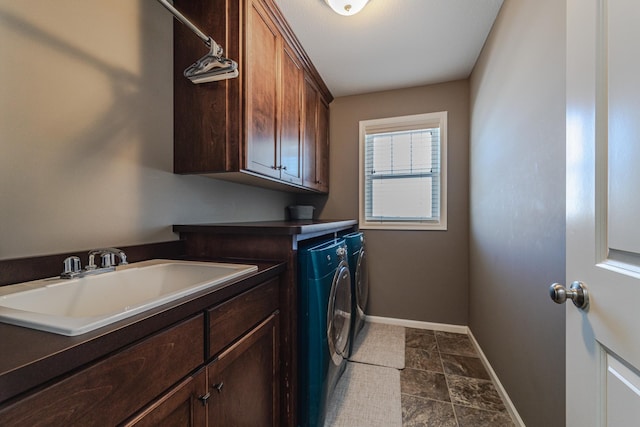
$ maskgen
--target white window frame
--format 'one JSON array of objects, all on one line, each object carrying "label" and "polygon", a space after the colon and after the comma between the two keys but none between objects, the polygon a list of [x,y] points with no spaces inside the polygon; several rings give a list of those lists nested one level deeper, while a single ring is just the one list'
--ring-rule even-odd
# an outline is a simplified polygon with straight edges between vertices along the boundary
[{"label": "white window frame", "polygon": [[[408,230],[447,230],[447,111],[369,120],[359,121],[359,227],[363,229]],[[381,220],[371,221],[366,219],[365,204],[365,138],[368,133],[390,132],[404,130],[415,130],[436,127],[440,127],[440,216],[438,220],[407,221],[387,221]]]}]

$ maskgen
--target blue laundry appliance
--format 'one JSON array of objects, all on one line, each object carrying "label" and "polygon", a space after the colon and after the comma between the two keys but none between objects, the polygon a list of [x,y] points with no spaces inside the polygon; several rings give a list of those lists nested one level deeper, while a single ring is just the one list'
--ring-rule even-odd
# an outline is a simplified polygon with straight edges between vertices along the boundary
[{"label": "blue laundry appliance", "polygon": [[299,317],[298,333],[299,349],[298,353],[299,418],[300,426],[323,426],[329,401],[337,383],[345,369],[350,346],[351,310],[351,280],[347,259],[347,248],[343,239],[337,239],[307,248],[300,248],[298,252],[299,285],[298,289]]},{"label": "blue laundry appliance", "polygon": [[356,337],[363,327],[365,320],[365,312],[368,300],[369,287],[367,263],[364,234],[361,232],[353,232],[342,236],[347,246],[348,254],[348,261],[351,274],[352,290],[352,310],[351,345],[350,354],[352,353]]}]

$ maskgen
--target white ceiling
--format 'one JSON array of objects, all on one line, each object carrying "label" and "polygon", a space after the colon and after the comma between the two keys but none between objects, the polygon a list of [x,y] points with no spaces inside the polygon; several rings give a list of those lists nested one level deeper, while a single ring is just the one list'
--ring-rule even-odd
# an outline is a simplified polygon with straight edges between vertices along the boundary
[{"label": "white ceiling", "polygon": [[469,76],[502,4],[504,0],[371,0],[360,13],[349,17],[338,15],[327,6],[324,0],[275,0],[318,71],[335,97],[444,82],[465,78]]}]

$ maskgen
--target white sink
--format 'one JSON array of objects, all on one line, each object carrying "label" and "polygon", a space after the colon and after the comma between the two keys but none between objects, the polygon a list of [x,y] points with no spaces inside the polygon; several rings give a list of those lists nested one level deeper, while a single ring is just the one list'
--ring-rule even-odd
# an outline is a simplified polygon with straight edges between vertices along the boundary
[{"label": "white sink", "polygon": [[82,334],[202,290],[222,288],[233,279],[257,270],[256,265],[160,260],[151,260],[118,267],[116,271],[72,279],[46,279],[3,287],[4,295],[0,295],[0,322],[71,336]]}]

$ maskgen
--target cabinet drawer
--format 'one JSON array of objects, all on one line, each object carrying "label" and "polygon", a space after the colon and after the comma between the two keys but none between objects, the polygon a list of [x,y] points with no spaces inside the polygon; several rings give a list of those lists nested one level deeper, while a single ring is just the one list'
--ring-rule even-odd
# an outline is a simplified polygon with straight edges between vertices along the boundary
[{"label": "cabinet drawer", "polygon": [[278,308],[278,289],[279,279],[275,278],[239,295],[224,303],[209,310],[209,357],[214,356],[239,337],[272,313]]},{"label": "cabinet drawer", "polygon": [[27,397],[12,405],[0,410],[0,426],[39,426],[43,425],[78,426],[95,426],[117,425],[188,374],[204,362],[204,324],[203,315],[199,315],[151,337],[139,343]]}]

